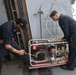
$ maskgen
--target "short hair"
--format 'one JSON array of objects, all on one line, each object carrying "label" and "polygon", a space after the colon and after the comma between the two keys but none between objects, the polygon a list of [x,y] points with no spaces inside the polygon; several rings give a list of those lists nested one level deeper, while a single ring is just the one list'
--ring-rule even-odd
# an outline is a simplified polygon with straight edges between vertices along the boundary
[{"label": "short hair", "polygon": [[[19,18],[16,20],[16,24],[20,24],[21,25],[21,27],[26,27],[27,22],[25,18]],[[19,23],[23,23],[21,24]]]},{"label": "short hair", "polygon": [[54,11],[51,12],[50,17],[51,17],[55,16],[58,12],[54,10]]}]

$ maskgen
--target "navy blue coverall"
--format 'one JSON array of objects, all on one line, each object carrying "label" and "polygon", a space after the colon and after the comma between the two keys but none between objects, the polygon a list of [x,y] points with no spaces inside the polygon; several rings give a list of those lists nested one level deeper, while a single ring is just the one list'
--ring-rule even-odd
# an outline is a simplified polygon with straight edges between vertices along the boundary
[{"label": "navy blue coverall", "polygon": [[[5,23],[0,26],[0,40],[3,40],[4,42],[5,43],[1,43],[0,46],[0,73],[1,71],[3,58],[7,51],[10,51],[5,48],[5,44],[10,44],[10,45],[18,50],[22,50],[21,49],[17,44],[12,38],[12,37],[14,34],[15,29],[14,25],[14,21],[12,20],[13,21],[9,21]],[[17,58],[21,60],[26,64],[27,63],[28,65],[29,57],[27,54],[25,54],[21,56],[17,54],[12,52]]]},{"label": "navy blue coverall", "polygon": [[71,69],[75,69],[74,68],[76,65],[76,21],[70,17],[66,15],[61,14],[59,20],[58,21],[61,28],[64,34],[64,40],[65,38],[68,42],[69,46],[69,57],[68,55],[69,59],[68,60],[67,67]]}]

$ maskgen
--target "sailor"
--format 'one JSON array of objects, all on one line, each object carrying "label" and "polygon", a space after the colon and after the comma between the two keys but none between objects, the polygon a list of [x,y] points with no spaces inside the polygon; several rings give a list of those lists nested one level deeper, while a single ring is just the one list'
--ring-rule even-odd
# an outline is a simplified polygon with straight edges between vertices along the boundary
[{"label": "sailor", "polygon": [[68,70],[72,70],[72,72],[75,68],[76,64],[76,21],[70,17],[66,15],[61,14],[54,10],[54,12],[53,10],[50,14],[50,16],[54,21],[58,21],[59,25],[61,28],[64,34],[64,37],[61,39],[68,41],[69,46],[69,50],[68,61],[67,65],[64,65],[60,67],[63,69]]},{"label": "sailor", "polygon": [[29,63],[28,60],[29,62],[29,57],[26,53],[25,55],[25,50],[20,48],[18,45],[12,38],[14,35],[15,29],[21,30],[23,28],[21,27],[26,27],[27,23],[26,19],[24,18],[18,18],[16,21],[12,20],[11,20],[7,22],[6,22],[0,26],[0,75],[1,75],[1,72],[3,59],[7,51],[11,52],[13,54],[19,59],[25,63],[23,64],[28,64]]}]

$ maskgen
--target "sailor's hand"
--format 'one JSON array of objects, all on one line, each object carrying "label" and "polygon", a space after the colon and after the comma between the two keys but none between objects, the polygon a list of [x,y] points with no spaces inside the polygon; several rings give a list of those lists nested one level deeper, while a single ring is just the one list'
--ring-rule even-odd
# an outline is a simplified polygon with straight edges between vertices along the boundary
[{"label": "sailor's hand", "polygon": [[20,55],[24,55],[25,51],[26,50],[21,49],[23,50],[21,50],[17,53]]},{"label": "sailor's hand", "polygon": [[65,43],[66,39],[62,38],[60,38],[63,43],[64,41]]},{"label": "sailor's hand", "polygon": [[62,38],[61,37],[61,41],[64,42],[68,43],[68,41],[66,39]]}]

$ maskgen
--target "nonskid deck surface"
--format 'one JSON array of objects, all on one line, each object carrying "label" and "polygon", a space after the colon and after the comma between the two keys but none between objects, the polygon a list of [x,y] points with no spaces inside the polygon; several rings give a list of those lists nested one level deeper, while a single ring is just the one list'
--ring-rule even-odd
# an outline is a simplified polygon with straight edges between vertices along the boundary
[{"label": "nonskid deck surface", "polygon": [[[16,61],[11,61],[5,62],[3,63],[2,74],[0,75],[53,75],[52,67],[47,67],[35,69],[29,69],[25,66],[21,65],[23,66],[20,65],[20,61],[16,60],[18,61],[14,60]],[[22,63],[21,62],[21,64],[22,64]]]},{"label": "nonskid deck surface", "polygon": [[52,67],[43,68],[33,69],[28,69],[25,67],[24,66],[23,73],[22,75],[53,75]]}]

